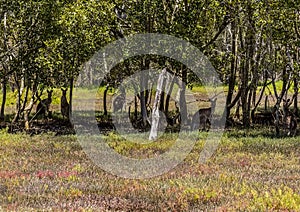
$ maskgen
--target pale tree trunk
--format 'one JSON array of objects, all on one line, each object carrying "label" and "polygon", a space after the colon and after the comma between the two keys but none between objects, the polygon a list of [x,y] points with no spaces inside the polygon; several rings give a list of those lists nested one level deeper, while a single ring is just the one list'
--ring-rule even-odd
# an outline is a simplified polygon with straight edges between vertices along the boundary
[{"label": "pale tree trunk", "polygon": [[159,76],[158,80],[156,93],[152,111],[152,121],[150,133],[149,138],[149,140],[156,140],[158,135],[158,130],[160,117],[159,108],[161,99],[161,95],[163,91],[164,83],[164,78],[165,78],[167,73],[166,68],[164,68]]}]

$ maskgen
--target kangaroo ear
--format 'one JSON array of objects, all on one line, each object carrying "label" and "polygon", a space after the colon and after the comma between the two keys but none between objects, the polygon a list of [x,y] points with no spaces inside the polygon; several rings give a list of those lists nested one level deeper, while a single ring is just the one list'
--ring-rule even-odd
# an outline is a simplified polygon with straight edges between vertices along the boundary
[{"label": "kangaroo ear", "polygon": [[65,92],[69,89],[67,88],[61,87],[61,89],[64,93]]}]

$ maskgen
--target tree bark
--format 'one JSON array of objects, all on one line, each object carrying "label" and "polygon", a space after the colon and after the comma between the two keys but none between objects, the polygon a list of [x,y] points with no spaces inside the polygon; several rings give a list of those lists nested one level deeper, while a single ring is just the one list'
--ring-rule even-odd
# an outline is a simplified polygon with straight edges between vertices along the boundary
[{"label": "tree bark", "polygon": [[7,88],[7,82],[6,78],[4,78],[2,84],[2,95],[3,93],[2,100],[1,108],[0,119],[1,121],[5,121],[5,106],[6,102]]},{"label": "tree bark", "polygon": [[70,95],[69,100],[69,117],[71,121],[72,119],[72,107],[73,93],[74,79],[73,75],[70,79],[70,86],[69,97]]},{"label": "tree bark", "polygon": [[165,113],[168,114],[169,112],[169,106],[171,95],[175,82],[175,76],[174,74],[171,80],[170,78],[171,82],[169,87],[168,85],[168,88],[166,90],[166,94],[167,94],[165,102]]},{"label": "tree bark", "polygon": [[103,101],[103,105],[104,109],[103,107],[104,111],[104,115],[107,116],[107,94],[109,86],[110,85],[106,85],[104,92]]},{"label": "tree bark", "polygon": [[233,31],[232,34],[232,58],[230,68],[229,80],[228,89],[228,93],[226,101],[226,120],[228,120],[230,115],[230,112],[232,107],[229,107],[230,103],[231,105],[234,89],[236,82],[236,73],[237,55],[236,57],[237,51],[237,30],[236,23],[235,21],[231,23],[231,27]]},{"label": "tree bark", "polygon": [[294,79],[294,113],[297,114],[298,114],[298,91],[299,89],[298,80],[296,76]]},{"label": "tree bark", "polygon": [[24,88],[25,84],[24,79],[24,77],[21,78],[21,85],[18,81],[18,77],[19,76],[15,75],[15,83],[17,88],[17,92],[16,109],[16,113],[12,121],[12,124],[16,123],[19,120],[21,111],[21,101],[22,95]]},{"label": "tree bark", "polygon": [[167,73],[166,68],[164,68],[159,76],[158,80],[156,93],[153,107],[152,114],[152,120],[150,133],[149,138],[149,140],[156,140],[158,135],[158,131],[159,123],[160,119],[159,106],[161,99],[161,94],[163,91],[164,83],[164,79]]},{"label": "tree bark", "polygon": [[179,88],[180,87],[179,91],[180,93],[179,101],[180,109],[181,120],[183,124],[187,124],[188,119],[187,114],[187,108],[185,94],[186,89],[187,75],[187,70],[184,68],[182,68],[182,81],[178,84],[180,84]]},{"label": "tree bark", "polygon": [[[141,109],[142,121],[143,127],[147,126],[147,120],[148,120],[146,104],[146,92],[148,81],[148,75],[146,74],[142,74],[140,80],[140,97]],[[148,60],[147,59],[143,59],[142,62],[142,70],[149,70],[149,65],[150,65]],[[147,73],[146,71],[145,73]]]}]

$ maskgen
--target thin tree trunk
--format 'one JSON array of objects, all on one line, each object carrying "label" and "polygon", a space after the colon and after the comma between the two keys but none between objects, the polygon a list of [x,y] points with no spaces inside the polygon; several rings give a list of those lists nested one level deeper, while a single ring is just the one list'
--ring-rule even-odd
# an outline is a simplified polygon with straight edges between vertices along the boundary
[{"label": "thin tree trunk", "polygon": [[104,92],[103,101],[103,105],[104,109],[103,107],[104,111],[104,115],[107,116],[107,94],[109,86],[110,85],[106,85]]},{"label": "thin tree trunk", "polygon": [[28,85],[26,88],[25,95],[23,103],[23,106],[21,108],[21,112],[22,114],[25,109],[27,102],[30,88]]},{"label": "thin tree trunk", "polygon": [[70,86],[69,97],[70,95],[69,100],[70,98],[69,103],[69,112],[70,120],[72,120],[72,107],[73,93],[74,79],[73,75],[70,80]]},{"label": "thin tree trunk", "polygon": [[186,89],[187,75],[187,70],[184,68],[182,68],[182,81],[180,83],[180,90],[179,88],[180,95],[179,99],[180,103],[180,108],[181,120],[183,124],[186,124],[188,120],[187,113],[187,108],[185,94]]},{"label": "thin tree trunk", "polygon": [[12,121],[12,124],[16,123],[19,119],[20,118],[21,106],[21,100],[24,87],[24,77],[22,77],[21,82],[21,86],[18,81],[17,76],[15,76],[15,83],[17,87],[17,92],[16,109],[16,113]]},{"label": "thin tree trunk", "polygon": [[137,121],[138,117],[138,109],[137,96],[135,96],[134,99],[134,120]]},{"label": "thin tree trunk", "polygon": [[[147,89],[148,79],[148,75],[146,74],[142,74],[140,80],[140,99],[141,107],[142,123],[144,128],[147,124],[148,117],[147,116],[147,110],[146,106],[145,91]],[[150,65],[146,59],[144,60],[143,58],[142,63],[142,70],[148,70]],[[144,64],[145,62],[145,66]],[[147,73],[146,71],[145,73]]]},{"label": "thin tree trunk", "polygon": [[162,89],[161,98],[160,96],[160,101],[159,110],[163,112],[164,110],[165,112],[164,108],[165,94],[166,86],[165,88],[166,84],[170,83],[167,81],[167,77],[169,75],[166,75],[166,76],[163,80],[163,87],[160,89]]},{"label": "thin tree trunk", "polygon": [[[266,85],[267,87],[267,83],[268,77],[267,79],[267,74],[265,74],[265,78],[263,87],[260,93],[259,99],[258,100],[254,106],[254,107],[251,112],[251,117],[253,120],[255,112],[262,99],[263,95],[265,91]],[[265,104],[265,109],[266,107],[266,102]]]},{"label": "thin tree trunk", "polygon": [[5,106],[6,102],[7,88],[7,82],[6,78],[4,78],[2,84],[2,94],[3,94],[2,98],[1,111],[0,116],[0,120],[5,121]]},{"label": "thin tree trunk", "polygon": [[230,69],[229,81],[228,88],[228,93],[226,101],[226,120],[228,120],[230,115],[230,111],[232,107],[229,107],[230,103],[231,105],[234,89],[236,82],[236,73],[237,55],[236,57],[237,51],[237,30],[236,23],[234,20],[231,25],[232,27],[233,32],[232,33],[232,57]]},{"label": "thin tree trunk", "polygon": [[175,82],[175,76],[174,74],[171,80],[170,86],[168,86],[168,88],[166,89],[167,97],[166,95],[165,108],[165,113],[168,114],[169,112],[169,106],[171,95]]},{"label": "thin tree trunk", "polygon": [[[6,102],[7,86],[7,76],[5,76],[8,73],[5,73],[7,71],[4,67],[4,65],[2,65],[2,69],[4,69],[5,71],[4,70],[4,77],[2,83],[2,94],[3,92],[2,100],[0,116],[0,120],[4,121],[5,119],[5,106]],[[7,12],[5,12],[3,18],[4,27],[3,34],[3,40],[5,51],[8,51],[8,47],[7,30]]]},{"label": "thin tree trunk", "polygon": [[298,89],[299,91],[298,79],[296,78],[294,78],[294,109],[293,109],[295,114],[298,114],[298,92],[299,94]]}]

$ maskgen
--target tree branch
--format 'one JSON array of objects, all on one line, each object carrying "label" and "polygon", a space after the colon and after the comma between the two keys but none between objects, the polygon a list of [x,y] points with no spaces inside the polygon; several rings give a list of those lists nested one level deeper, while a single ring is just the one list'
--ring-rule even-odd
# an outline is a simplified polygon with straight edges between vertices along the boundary
[{"label": "tree branch", "polygon": [[231,21],[228,15],[225,15],[223,22],[220,28],[219,29],[219,30],[211,40],[206,44],[200,48],[200,50],[204,50],[205,49],[216,41],[219,36],[225,29],[230,22],[231,24]]}]

